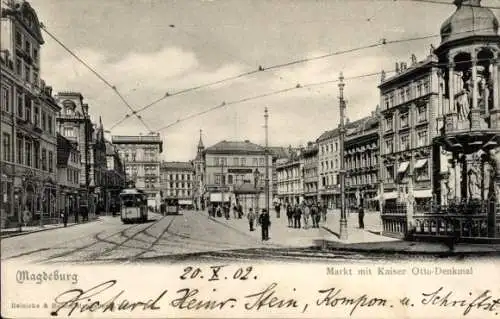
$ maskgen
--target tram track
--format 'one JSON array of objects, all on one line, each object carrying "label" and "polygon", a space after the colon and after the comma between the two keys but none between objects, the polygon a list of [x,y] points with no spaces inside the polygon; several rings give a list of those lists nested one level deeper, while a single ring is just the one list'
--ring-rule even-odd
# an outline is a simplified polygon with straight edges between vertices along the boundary
[{"label": "tram track", "polygon": [[[145,224],[136,224],[112,233],[108,235],[103,238],[99,238],[99,235],[103,233],[102,231],[98,233],[94,236],[94,240],[92,243],[67,251],[50,256],[39,261],[38,262],[42,263],[46,262],[50,262],[56,259],[69,256],[93,247],[103,242],[104,241],[117,235],[134,229],[144,225]],[[152,221],[148,228],[149,228],[161,221],[164,217],[160,218]],[[74,242],[86,237],[88,236],[83,236],[70,241],[70,242]],[[140,233],[141,231],[137,232]]]}]

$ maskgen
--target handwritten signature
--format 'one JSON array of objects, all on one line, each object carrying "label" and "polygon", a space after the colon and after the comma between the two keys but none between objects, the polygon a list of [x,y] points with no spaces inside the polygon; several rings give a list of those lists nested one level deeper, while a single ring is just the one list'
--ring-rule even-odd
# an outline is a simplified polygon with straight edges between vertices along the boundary
[{"label": "handwritten signature", "polygon": [[496,311],[496,305],[500,305],[500,297],[496,298],[492,295],[490,290],[483,290],[480,294],[476,295],[469,293],[469,298],[465,298],[455,297],[453,290],[446,293],[445,288],[441,287],[433,292],[426,293],[422,293],[423,298],[421,300],[422,305],[431,305],[441,307],[450,307],[465,308],[463,313],[464,317],[474,309],[482,310],[490,312]]},{"label": "handwritten signature", "polygon": [[81,289],[72,289],[59,294],[55,299],[55,303],[60,306],[50,314],[55,317],[64,308],[68,308],[68,317],[72,315],[75,311],[79,310],[80,313],[87,312],[93,312],[102,311],[103,313],[107,311],[114,312],[115,310],[122,311],[126,310],[133,311],[136,309],[140,309],[144,311],[151,310],[158,310],[160,309],[158,305],[159,302],[167,292],[166,289],[155,298],[148,299],[147,301],[131,301],[121,296],[126,292],[122,290],[109,300],[104,302],[97,300],[93,300],[92,298],[113,287],[117,282],[116,280],[109,280],[91,288],[85,291]]}]

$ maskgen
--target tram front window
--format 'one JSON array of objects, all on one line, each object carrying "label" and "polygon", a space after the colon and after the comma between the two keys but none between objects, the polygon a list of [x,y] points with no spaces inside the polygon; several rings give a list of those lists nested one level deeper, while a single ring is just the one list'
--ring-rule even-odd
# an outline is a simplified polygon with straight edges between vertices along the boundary
[{"label": "tram front window", "polygon": [[122,199],[123,203],[125,207],[135,207],[141,204],[142,202],[141,198],[134,196],[123,196]]}]

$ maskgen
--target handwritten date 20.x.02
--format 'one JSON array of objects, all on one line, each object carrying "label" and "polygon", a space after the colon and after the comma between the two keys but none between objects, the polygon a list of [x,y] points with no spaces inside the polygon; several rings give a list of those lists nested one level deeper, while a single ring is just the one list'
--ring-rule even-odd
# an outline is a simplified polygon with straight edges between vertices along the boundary
[{"label": "handwritten date 20.x.02", "polygon": [[205,269],[198,267],[193,267],[189,266],[184,268],[183,273],[178,277],[182,280],[195,279],[207,279],[208,281],[229,280],[245,280],[252,279],[257,280],[257,276],[253,275],[253,267],[251,266],[234,269],[230,269],[224,265],[219,265],[215,266],[211,266]]}]

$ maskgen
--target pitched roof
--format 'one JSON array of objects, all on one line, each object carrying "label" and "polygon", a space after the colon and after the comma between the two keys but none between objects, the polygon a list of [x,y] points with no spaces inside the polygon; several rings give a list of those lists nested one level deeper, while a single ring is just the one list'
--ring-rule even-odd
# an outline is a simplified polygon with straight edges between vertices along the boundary
[{"label": "pitched roof", "polygon": [[161,169],[164,170],[176,170],[181,171],[179,170],[185,171],[189,171],[193,170],[193,167],[191,162],[179,162],[174,161],[170,162],[162,162],[161,165]]},{"label": "pitched roof", "polygon": [[228,141],[224,140],[206,149],[204,153],[211,154],[264,154],[265,150],[262,146],[252,143],[248,140],[244,141]]},{"label": "pitched roof", "polygon": [[289,157],[289,155],[288,148],[279,146],[276,146],[272,147],[268,147],[268,149],[273,158],[285,158]]}]

